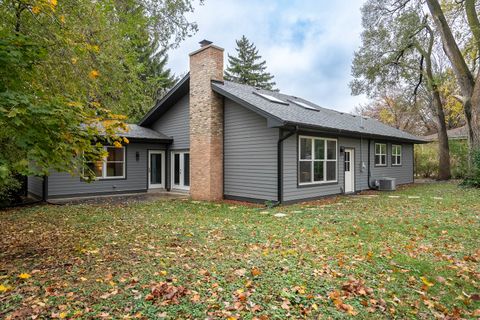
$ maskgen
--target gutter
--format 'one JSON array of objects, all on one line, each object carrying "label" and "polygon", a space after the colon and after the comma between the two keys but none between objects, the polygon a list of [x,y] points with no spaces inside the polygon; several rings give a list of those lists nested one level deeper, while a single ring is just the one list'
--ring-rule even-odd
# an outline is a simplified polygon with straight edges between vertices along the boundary
[{"label": "gutter", "polygon": [[431,142],[421,139],[409,138],[405,138],[393,136],[386,136],[375,134],[371,134],[363,132],[355,131],[351,131],[343,129],[325,127],[295,122],[289,121],[283,121],[284,125],[288,125],[305,128],[319,132],[332,133],[348,137],[354,137],[360,135],[370,138],[377,139],[375,138],[382,139],[386,139],[394,141],[405,142],[417,144],[425,144]]},{"label": "gutter", "polygon": [[277,201],[275,205],[275,206],[280,205],[283,201],[283,141],[287,139],[299,131],[297,126],[293,131],[288,131],[287,135],[283,136],[283,129],[279,128],[279,139],[277,143]]},{"label": "gutter", "polygon": [[374,190],[378,189],[376,187],[371,185],[371,139],[368,139],[368,158],[367,156],[368,162],[368,173],[367,177],[368,181],[367,182],[370,189]]}]

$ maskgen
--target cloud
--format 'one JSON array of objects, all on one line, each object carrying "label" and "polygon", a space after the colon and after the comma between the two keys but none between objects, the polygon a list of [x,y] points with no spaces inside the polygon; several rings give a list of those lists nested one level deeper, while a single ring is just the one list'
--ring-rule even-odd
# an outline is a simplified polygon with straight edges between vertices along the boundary
[{"label": "cloud", "polygon": [[198,49],[198,41],[205,38],[226,49],[226,53],[234,54],[235,40],[244,35],[255,43],[261,54],[267,62],[267,70],[273,74],[278,88],[283,92],[302,97],[325,107],[343,111],[350,111],[367,99],[363,96],[351,96],[348,84],[351,80],[350,69],[353,54],[360,44],[361,22],[360,7],[363,1],[329,1],[325,0],[293,1],[282,0],[278,1],[232,0],[206,0],[204,5],[198,6],[195,12],[191,15],[190,20],[198,22],[199,32],[182,43],[179,47],[169,53],[169,67],[177,74],[184,74],[188,69],[188,53]]}]

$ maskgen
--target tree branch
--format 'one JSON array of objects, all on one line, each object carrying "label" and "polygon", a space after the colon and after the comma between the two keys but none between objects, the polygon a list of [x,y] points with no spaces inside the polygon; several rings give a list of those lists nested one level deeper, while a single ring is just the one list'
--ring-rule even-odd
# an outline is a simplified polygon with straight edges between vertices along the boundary
[{"label": "tree branch", "polygon": [[464,5],[468,24],[472,32],[473,36],[474,37],[477,49],[478,50],[480,51],[480,21],[479,21],[475,6],[475,0],[465,0]]}]

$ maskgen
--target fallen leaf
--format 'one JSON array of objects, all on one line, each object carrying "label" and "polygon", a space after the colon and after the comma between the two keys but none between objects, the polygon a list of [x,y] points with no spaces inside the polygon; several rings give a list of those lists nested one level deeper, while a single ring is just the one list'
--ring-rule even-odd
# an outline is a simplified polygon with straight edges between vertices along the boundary
[{"label": "fallen leaf", "polygon": [[10,286],[1,284],[0,287],[0,293],[3,293],[11,290],[13,288]]},{"label": "fallen leaf", "polygon": [[262,273],[261,270],[255,267],[253,267],[251,271],[252,276],[254,276],[254,277],[258,276]]},{"label": "fallen leaf", "polygon": [[420,277],[421,281],[428,287],[430,287],[434,285],[434,283],[429,282],[427,278],[425,277]]},{"label": "fallen leaf", "polygon": [[238,269],[234,271],[234,274],[237,276],[241,277],[245,275],[246,271],[246,269],[242,268],[243,269]]},{"label": "fallen leaf", "polygon": [[21,273],[18,277],[18,278],[22,279],[26,280],[24,279],[28,279],[32,276],[30,274],[26,273]]}]

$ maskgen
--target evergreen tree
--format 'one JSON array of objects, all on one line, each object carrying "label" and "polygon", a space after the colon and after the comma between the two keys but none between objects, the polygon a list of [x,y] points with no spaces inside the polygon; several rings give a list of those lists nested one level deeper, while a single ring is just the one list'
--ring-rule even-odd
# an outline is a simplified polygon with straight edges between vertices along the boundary
[{"label": "evergreen tree", "polygon": [[237,57],[228,54],[228,66],[225,72],[225,80],[232,81],[243,84],[249,85],[268,90],[274,90],[275,83],[271,80],[275,77],[266,71],[266,60],[262,61],[257,48],[243,35],[240,40],[236,40],[237,48],[235,49],[237,52]]}]

